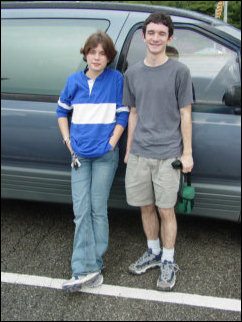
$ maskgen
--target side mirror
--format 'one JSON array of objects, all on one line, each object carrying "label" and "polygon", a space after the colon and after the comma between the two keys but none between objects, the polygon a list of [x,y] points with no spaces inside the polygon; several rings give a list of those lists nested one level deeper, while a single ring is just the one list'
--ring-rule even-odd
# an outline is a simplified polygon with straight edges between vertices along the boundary
[{"label": "side mirror", "polygon": [[223,98],[226,106],[230,106],[230,107],[234,108],[236,114],[241,114],[241,85],[234,85],[228,88],[227,88]]}]

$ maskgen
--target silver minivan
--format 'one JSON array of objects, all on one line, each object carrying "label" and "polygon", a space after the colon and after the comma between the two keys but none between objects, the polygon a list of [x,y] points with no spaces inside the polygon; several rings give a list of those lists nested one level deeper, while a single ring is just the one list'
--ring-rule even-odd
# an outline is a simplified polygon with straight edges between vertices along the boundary
[{"label": "silver minivan", "polygon": [[[124,73],[127,68],[145,57],[145,48],[141,36],[141,25],[151,12],[159,10],[171,15],[175,26],[175,35],[167,54],[187,65],[191,71],[194,93],[193,116],[193,150],[195,166],[192,175],[192,182],[196,190],[196,198],[192,214],[235,221],[240,221],[241,201],[241,78],[240,74],[241,62],[241,31],[216,19],[190,11],[166,7],[112,3],[104,2],[66,1],[16,2],[1,2],[1,135],[1,178],[2,198],[10,198],[52,202],[71,202],[70,171],[70,157],[63,145],[57,123],[56,112],[58,98],[68,76],[72,73],[85,68],[85,63],[80,55],[80,49],[89,35],[98,30],[103,30],[111,36],[118,52],[116,59],[110,67],[119,70]],[[119,208],[127,208],[124,185],[125,167],[123,162],[126,139],[126,132],[120,143],[120,163],[110,196],[109,206]]]}]

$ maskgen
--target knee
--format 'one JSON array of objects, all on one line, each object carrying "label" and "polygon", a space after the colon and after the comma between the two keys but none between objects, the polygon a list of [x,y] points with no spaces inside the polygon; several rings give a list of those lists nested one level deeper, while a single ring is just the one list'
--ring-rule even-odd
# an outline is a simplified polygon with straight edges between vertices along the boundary
[{"label": "knee", "polygon": [[100,214],[108,212],[107,211],[107,205],[108,201],[106,197],[107,196],[103,196],[93,195],[91,197],[91,204],[92,212],[96,214]]},{"label": "knee", "polygon": [[175,217],[175,215],[174,208],[164,209],[159,208],[159,213],[162,220],[164,220],[169,221],[174,219]]},{"label": "knee", "polygon": [[155,205],[150,205],[146,206],[142,206],[141,209],[142,214],[151,214],[155,212],[156,212]]}]

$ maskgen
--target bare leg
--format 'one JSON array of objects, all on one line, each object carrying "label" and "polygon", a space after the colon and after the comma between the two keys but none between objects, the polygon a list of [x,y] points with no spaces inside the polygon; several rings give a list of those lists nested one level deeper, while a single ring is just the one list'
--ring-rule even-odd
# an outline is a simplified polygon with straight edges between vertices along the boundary
[{"label": "bare leg", "polygon": [[141,211],[143,227],[147,240],[155,240],[159,238],[159,220],[156,211],[155,205],[148,205],[150,206],[145,206],[141,207]]},{"label": "bare leg", "polygon": [[[149,241],[153,242],[158,240],[159,236],[159,227],[160,229],[159,219],[154,205],[145,206],[141,207],[141,211],[143,227],[148,243],[148,248],[149,246]],[[160,267],[161,262],[160,254],[154,254],[152,248],[149,248],[138,260],[129,266],[129,271],[134,274],[141,274],[145,273],[149,269],[155,267]],[[153,252],[148,251],[151,249]],[[158,249],[160,253],[160,249],[158,248]]]},{"label": "bare leg", "polygon": [[175,246],[177,231],[177,225],[176,216],[174,210],[174,208],[164,209],[160,209],[159,207],[159,212],[161,219],[161,236],[162,242],[164,247],[168,249],[173,249]]}]

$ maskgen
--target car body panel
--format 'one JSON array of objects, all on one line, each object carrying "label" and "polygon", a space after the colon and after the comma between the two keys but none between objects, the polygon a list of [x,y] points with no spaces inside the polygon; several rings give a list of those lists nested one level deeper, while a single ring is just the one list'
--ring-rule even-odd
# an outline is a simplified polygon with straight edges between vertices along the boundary
[{"label": "car body panel", "polygon": [[[1,133],[1,174],[2,198],[8,198],[67,203],[71,202],[70,167],[70,156],[67,150],[63,145],[61,135],[58,127],[56,113],[58,95],[35,95],[27,93],[10,93],[2,92]],[[222,106],[214,112],[211,108],[207,110],[196,101],[193,105],[193,152],[195,165],[192,174],[192,182],[196,189],[195,205],[191,214],[200,216],[217,218],[235,221],[240,221],[241,199],[240,193],[241,168],[240,164],[241,156],[241,116],[232,108]],[[221,30],[221,22],[216,19],[188,11],[165,7],[131,5],[104,3],[51,2],[18,4],[14,2],[2,5],[2,19],[103,19],[109,22],[107,32],[112,38],[118,51],[116,58],[110,67],[118,69],[122,71],[133,34],[140,27],[151,11],[161,9],[171,14],[176,29],[180,28],[194,30],[238,53],[240,65],[240,40],[235,37],[235,33],[228,34],[230,26],[226,29],[226,33]],[[126,130],[120,142],[120,159],[119,166],[110,195],[109,206],[120,208],[128,208],[126,201],[124,182],[126,166],[123,162],[125,151],[127,132]]]}]

